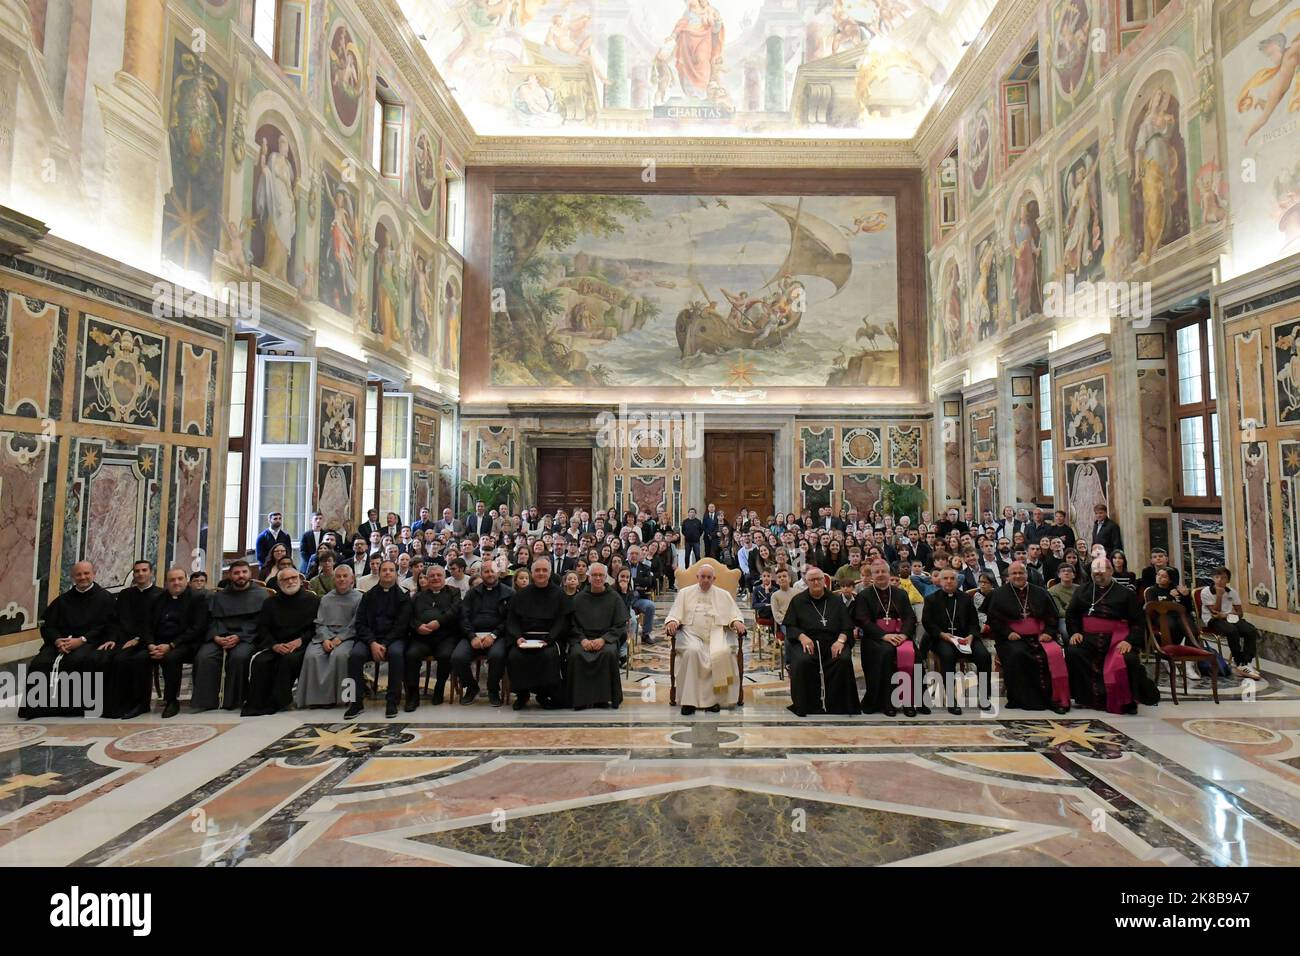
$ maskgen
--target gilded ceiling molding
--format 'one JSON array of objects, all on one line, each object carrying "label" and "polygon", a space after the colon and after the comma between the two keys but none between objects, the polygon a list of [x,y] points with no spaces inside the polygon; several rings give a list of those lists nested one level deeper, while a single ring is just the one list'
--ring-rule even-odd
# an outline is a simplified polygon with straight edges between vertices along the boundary
[{"label": "gilded ceiling molding", "polygon": [[663,166],[723,166],[809,168],[916,168],[922,164],[909,140],[750,139],[731,137],[696,138],[670,137],[503,137],[479,136],[468,154],[467,163],[472,166],[642,166],[647,158]]}]

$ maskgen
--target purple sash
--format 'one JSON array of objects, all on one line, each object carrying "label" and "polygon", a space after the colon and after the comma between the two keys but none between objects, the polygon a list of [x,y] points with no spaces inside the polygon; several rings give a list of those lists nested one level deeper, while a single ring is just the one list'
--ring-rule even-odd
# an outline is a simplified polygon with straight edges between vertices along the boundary
[{"label": "purple sash", "polygon": [[1101,618],[1089,615],[1083,618],[1084,633],[1104,635],[1109,635],[1110,639],[1103,667],[1103,678],[1106,690],[1106,710],[1110,713],[1122,713],[1123,708],[1134,701],[1123,656],[1115,651],[1116,646],[1128,638],[1130,631],[1129,624],[1125,621]]}]

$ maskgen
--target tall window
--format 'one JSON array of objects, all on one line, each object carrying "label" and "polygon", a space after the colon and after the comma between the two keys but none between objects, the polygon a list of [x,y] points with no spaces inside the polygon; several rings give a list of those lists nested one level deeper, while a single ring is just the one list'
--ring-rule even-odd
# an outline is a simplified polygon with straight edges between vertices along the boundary
[{"label": "tall window", "polygon": [[305,528],[311,506],[314,363],[311,359],[261,355],[258,360],[259,381],[255,418],[255,439],[252,486],[255,500],[246,524],[251,540],[259,531],[271,511],[282,512],[284,529],[295,543]]},{"label": "tall window", "polygon": [[1172,419],[1177,437],[1177,473],[1180,504],[1194,506],[1214,506],[1220,501],[1222,481],[1219,453],[1219,431],[1213,331],[1210,318],[1203,314],[1171,324],[1169,330],[1171,363]]},{"label": "tall window", "polygon": [[1040,138],[1042,133],[1040,77],[1038,45],[1034,44],[1024,55],[1018,64],[1003,80],[1002,93],[1004,124],[1008,163],[1012,163]]},{"label": "tall window", "polygon": [[1038,467],[1037,503],[1044,506],[1051,506],[1054,502],[1054,467],[1052,425],[1052,396],[1050,372],[1044,368],[1040,368],[1035,376],[1035,399],[1038,416],[1036,439]]},{"label": "tall window", "polygon": [[246,553],[248,541],[245,533],[248,511],[247,489],[251,456],[248,452],[252,427],[253,389],[255,378],[256,339],[253,334],[240,334],[236,338],[232,355],[230,377],[231,382],[222,545],[224,555],[233,557]]},{"label": "tall window", "polygon": [[382,400],[382,428],[380,438],[379,505],[382,520],[390,511],[398,514],[409,523],[408,504],[410,500],[410,466],[412,411],[411,394],[385,393]]},{"label": "tall window", "polygon": [[378,486],[380,462],[379,445],[382,422],[379,410],[382,397],[382,383],[372,382],[367,385],[364,440],[363,483],[363,510],[378,509]]},{"label": "tall window", "polygon": [[382,177],[400,183],[402,166],[402,135],[404,123],[404,107],[383,77],[376,77],[376,97],[373,107],[374,138],[372,152],[372,163]]},{"label": "tall window", "polygon": [[939,165],[939,214],[941,235],[945,235],[958,224],[958,182],[959,158],[958,147],[955,146]]},{"label": "tall window", "polygon": [[1149,23],[1174,1],[1172,0],[1116,0],[1118,8],[1118,19],[1121,49],[1125,47],[1144,30]]},{"label": "tall window", "polygon": [[254,43],[286,71],[295,74],[301,74],[306,66],[303,47],[307,13],[306,0],[255,0],[253,11],[252,32]]},{"label": "tall window", "polygon": [[458,252],[463,253],[464,216],[465,212],[465,181],[461,172],[449,162],[445,168],[445,177],[447,185],[447,206],[445,219],[446,227],[446,240]]}]

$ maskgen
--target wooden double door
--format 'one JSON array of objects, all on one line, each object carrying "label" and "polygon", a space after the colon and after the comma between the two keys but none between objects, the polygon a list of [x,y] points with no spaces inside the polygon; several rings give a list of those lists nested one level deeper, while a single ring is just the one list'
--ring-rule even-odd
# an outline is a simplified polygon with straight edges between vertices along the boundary
[{"label": "wooden double door", "polygon": [[756,510],[763,521],[773,510],[773,481],[774,439],[771,433],[719,433],[705,432],[705,495],[701,505],[714,504],[726,515],[728,522],[734,526],[737,513],[741,508]]},{"label": "wooden double door", "polygon": [[580,510],[592,508],[593,484],[593,464],[592,449],[576,447],[537,448],[537,503],[540,513],[552,514],[559,508],[563,508],[571,515]]}]

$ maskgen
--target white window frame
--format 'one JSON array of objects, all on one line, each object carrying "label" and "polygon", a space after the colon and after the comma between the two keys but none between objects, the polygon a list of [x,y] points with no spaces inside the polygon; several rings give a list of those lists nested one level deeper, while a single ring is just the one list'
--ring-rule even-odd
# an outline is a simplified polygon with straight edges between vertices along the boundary
[{"label": "white window frame", "polygon": [[[257,360],[252,423],[249,499],[247,534],[250,548],[265,524],[267,512],[261,500],[261,467],[264,458],[303,459],[307,465],[304,475],[303,498],[305,509],[292,524],[294,531],[288,531],[290,523],[286,514],[285,528],[290,534],[293,554],[297,554],[300,534],[307,528],[313,504],[315,457],[316,399],[316,359],[309,357],[258,354]],[[292,363],[307,364],[309,368],[308,386],[306,443],[300,444],[263,443],[266,367],[273,363]],[[283,503],[277,503],[276,507],[283,511]]]},{"label": "white window frame", "polygon": [[[383,474],[388,471],[399,471],[403,472],[401,500],[401,507],[396,510],[406,524],[412,523],[410,514],[412,473],[411,462],[411,449],[413,441],[413,393],[393,392],[384,391],[381,396],[379,412],[381,418],[384,413],[383,402],[390,399],[404,399],[406,403],[405,455],[401,457],[387,458],[382,456],[385,431],[381,429],[379,449],[380,459],[379,472],[375,475],[376,489],[376,498],[382,498],[383,490]],[[386,514],[389,509],[381,503],[379,509],[381,522],[386,520]]]}]

